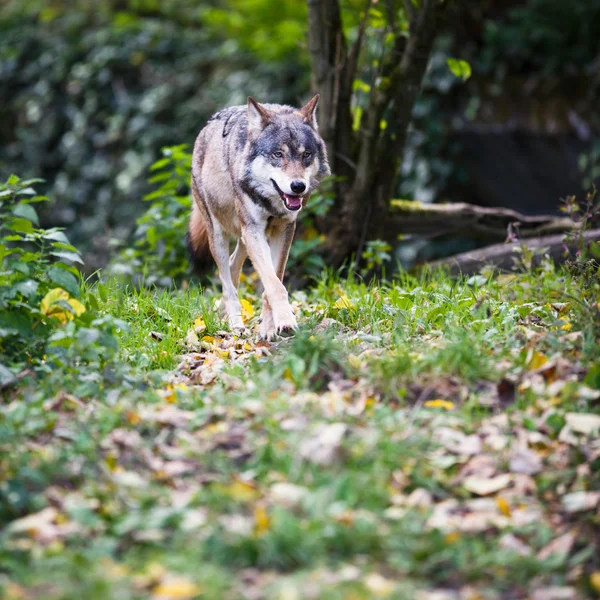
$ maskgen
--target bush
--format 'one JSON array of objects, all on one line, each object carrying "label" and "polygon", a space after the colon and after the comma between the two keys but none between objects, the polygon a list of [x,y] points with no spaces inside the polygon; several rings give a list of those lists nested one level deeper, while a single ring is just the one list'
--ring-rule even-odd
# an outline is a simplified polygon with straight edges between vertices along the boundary
[{"label": "bush", "polygon": [[[44,191],[56,200],[53,210],[41,213],[42,223],[67,227],[70,239],[85,252],[87,269],[93,270],[108,263],[107,242],[110,237],[126,238],[140,209],[140,200],[147,190],[144,174],[163,146],[192,141],[205,120],[223,106],[245,102],[247,94],[275,102],[295,102],[308,85],[308,71],[298,69],[298,58],[288,55],[285,65],[262,62],[245,50],[237,40],[224,41],[218,31],[204,24],[196,2],[163,9],[156,3],[119,3],[121,11],[105,0],[101,0],[90,7],[80,3],[47,6],[47,2],[12,2],[0,17],[0,163],[0,173],[18,172],[26,176],[42,176],[49,182]],[[31,7],[25,13],[20,5]]]},{"label": "bush", "polygon": [[13,175],[0,188],[0,387],[9,386],[16,381],[18,374],[35,373],[50,373],[57,367],[69,368],[75,366],[79,369],[89,364],[96,373],[105,366],[107,360],[113,357],[118,349],[114,331],[125,324],[111,317],[98,315],[94,308],[96,303],[92,293],[82,291],[81,276],[74,264],[82,264],[81,254],[69,241],[64,232],[57,228],[44,229],[39,227],[38,213],[34,205],[49,200],[44,196],[36,195],[32,185],[41,180],[22,180]]}]

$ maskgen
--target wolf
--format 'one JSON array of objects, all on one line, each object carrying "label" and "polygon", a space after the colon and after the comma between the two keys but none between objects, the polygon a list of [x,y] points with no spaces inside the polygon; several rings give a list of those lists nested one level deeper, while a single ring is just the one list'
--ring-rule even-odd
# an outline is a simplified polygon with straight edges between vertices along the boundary
[{"label": "wolf", "polygon": [[[267,339],[296,329],[297,325],[283,281],[287,259],[294,235],[298,216],[323,178],[330,173],[325,143],[319,134],[316,113],[319,97],[318,93],[302,108],[276,104],[261,104],[249,96],[247,105],[235,106],[217,112],[199,133],[192,154],[191,187],[194,201],[188,229],[188,243],[192,261],[196,267],[204,266],[210,253],[216,263],[222,286],[222,308],[231,330],[240,334],[247,333],[243,323],[237,289],[242,265],[249,256],[264,288],[259,334]],[[238,239],[233,253],[229,256],[229,237]]]}]

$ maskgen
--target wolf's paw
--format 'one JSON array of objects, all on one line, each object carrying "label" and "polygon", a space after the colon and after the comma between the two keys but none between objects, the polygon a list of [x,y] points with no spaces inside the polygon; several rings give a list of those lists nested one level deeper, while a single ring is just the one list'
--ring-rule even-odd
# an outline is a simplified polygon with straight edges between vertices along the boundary
[{"label": "wolf's paw", "polygon": [[238,331],[242,332],[246,329],[241,316],[239,315],[230,315],[228,321],[229,327],[232,333],[238,335]]},{"label": "wolf's paw", "polygon": [[288,335],[293,333],[297,328],[297,322],[295,317],[290,310],[288,315],[278,317],[274,316],[274,326],[275,334],[280,335]]},{"label": "wolf's paw", "polygon": [[261,339],[266,340],[271,340],[275,337],[277,333],[274,322],[273,315],[271,308],[266,304],[262,311],[260,323],[259,328],[259,335]]}]

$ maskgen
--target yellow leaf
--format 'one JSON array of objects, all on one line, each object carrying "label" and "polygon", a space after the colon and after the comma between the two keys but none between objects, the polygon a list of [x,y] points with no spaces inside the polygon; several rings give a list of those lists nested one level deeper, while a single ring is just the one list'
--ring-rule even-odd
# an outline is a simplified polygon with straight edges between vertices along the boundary
[{"label": "yellow leaf", "polygon": [[[45,315],[57,318],[63,325],[69,320],[73,320],[74,315],[81,316],[86,310],[84,305],[76,299],[70,297],[68,293],[61,288],[54,288],[47,293],[42,300],[40,306],[40,311]],[[70,306],[72,310],[67,309],[61,302],[66,302]]]},{"label": "yellow leaf", "polygon": [[206,325],[202,317],[199,317],[194,320],[193,327],[197,334],[198,333],[202,333],[205,329],[206,331]]},{"label": "yellow leaf", "polygon": [[77,300],[73,298],[69,298],[67,302],[70,305],[74,312],[77,317],[81,316],[86,310],[85,306],[80,302]]},{"label": "yellow leaf", "polygon": [[353,304],[345,294],[342,294],[335,303],[333,307],[340,309],[346,308],[347,309],[353,308]]},{"label": "yellow leaf", "polygon": [[357,356],[351,353],[348,357],[348,361],[351,366],[355,369],[360,369],[362,363],[361,359]]},{"label": "yellow leaf", "polygon": [[212,344],[215,342],[215,338],[212,336],[203,336],[201,339],[201,341],[211,344]]},{"label": "yellow leaf", "polygon": [[454,543],[460,539],[460,535],[458,531],[454,531],[447,534],[444,539],[445,539],[446,543],[450,544]]},{"label": "yellow leaf", "polygon": [[435,399],[424,402],[424,406],[428,408],[442,408],[446,410],[453,410],[455,406],[453,402],[447,400],[441,399]]},{"label": "yellow leaf", "polygon": [[500,496],[499,495],[496,499],[496,503],[500,512],[505,516],[508,517],[512,516],[511,515],[511,511],[510,506],[506,499]]},{"label": "yellow leaf", "polygon": [[240,480],[236,480],[229,485],[217,486],[218,491],[222,492],[234,500],[241,502],[249,502],[256,499],[260,494],[256,488],[251,484]]},{"label": "yellow leaf", "polygon": [[563,325],[559,328],[564,331],[569,331],[572,329],[572,325],[569,321],[565,321]]},{"label": "yellow leaf", "polygon": [[527,364],[527,369],[531,371],[538,369],[548,362],[547,357],[543,354],[535,350],[533,350]]},{"label": "yellow leaf", "polygon": [[284,378],[289,381],[293,381],[294,380],[293,375],[290,368],[288,367],[287,367],[284,372],[283,375]]},{"label": "yellow leaf", "polygon": [[240,302],[242,309],[242,317],[244,321],[246,321],[253,317],[254,313],[254,309],[248,300],[245,299],[241,299]]},{"label": "yellow leaf", "polygon": [[188,579],[181,577],[170,578],[158,584],[153,590],[153,597],[157,600],[187,600],[197,597],[201,592],[201,588]]},{"label": "yellow leaf", "polygon": [[375,597],[387,597],[392,595],[396,586],[395,581],[388,579],[377,573],[371,573],[365,577],[364,582],[370,593]]},{"label": "yellow leaf", "polygon": [[600,571],[594,571],[590,576],[590,583],[593,589],[599,594],[600,594]]},{"label": "yellow leaf", "polygon": [[257,505],[254,510],[255,534],[258,536],[262,536],[268,532],[270,528],[271,520],[266,509],[263,505]]}]

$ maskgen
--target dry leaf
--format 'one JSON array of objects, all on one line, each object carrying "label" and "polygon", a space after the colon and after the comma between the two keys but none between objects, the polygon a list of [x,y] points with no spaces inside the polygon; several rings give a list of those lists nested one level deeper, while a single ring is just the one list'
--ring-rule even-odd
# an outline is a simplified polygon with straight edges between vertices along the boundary
[{"label": "dry leaf", "polygon": [[254,526],[255,535],[260,537],[264,535],[268,532],[270,528],[271,520],[265,507],[263,504],[258,504],[254,509]]},{"label": "dry leaf", "polygon": [[200,587],[190,580],[183,577],[169,577],[160,583],[153,589],[152,600],[188,600],[197,597],[201,592]]},{"label": "dry leaf", "polygon": [[548,362],[548,358],[543,354],[533,349],[530,353],[529,358],[527,362],[527,368],[530,372],[538,369],[544,365]]},{"label": "dry leaf", "polygon": [[565,413],[565,419],[567,424],[571,430],[589,437],[597,437],[600,433],[600,415],[585,413]]},{"label": "dry leaf", "polygon": [[371,573],[364,578],[364,584],[373,595],[375,597],[387,597],[392,594],[396,586],[395,582],[384,577],[377,573]]},{"label": "dry leaf", "polygon": [[475,475],[466,478],[463,483],[464,487],[471,492],[478,495],[483,496],[495,493],[507,487],[512,482],[512,476],[509,474],[502,474],[495,477],[489,478],[479,477]]},{"label": "dry leaf", "polygon": [[454,403],[450,401],[442,399],[436,399],[432,400],[424,402],[424,407],[431,408],[441,408],[447,410],[453,410],[455,407]]},{"label": "dry leaf", "polygon": [[334,423],[326,425],[321,425],[316,428],[313,436],[303,441],[300,445],[300,453],[302,457],[316,464],[325,466],[329,465],[337,458],[342,440],[348,429],[346,425],[342,423]]},{"label": "dry leaf", "polygon": [[562,499],[562,504],[565,511],[569,513],[580,512],[594,509],[598,504],[600,500],[600,492],[581,491],[566,494]]},{"label": "dry leaf", "polygon": [[254,312],[255,312],[253,307],[249,301],[245,299],[240,299],[240,302],[242,310],[242,317],[245,322],[254,316]]},{"label": "dry leaf", "polygon": [[533,475],[539,473],[542,468],[542,462],[538,456],[531,450],[523,448],[517,451],[510,460],[509,467],[511,472],[520,474]]},{"label": "dry leaf", "polygon": [[537,557],[538,560],[545,560],[551,556],[557,554],[568,555],[575,541],[575,535],[571,532],[567,532],[553,540],[538,552]]},{"label": "dry leaf", "polygon": [[307,488],[286,482],[278,482],[271,486],[269,494],[270,500],[274,503],[288,508],[292,508],[296,506],[305,498],[308,493],[308,489]]}]

